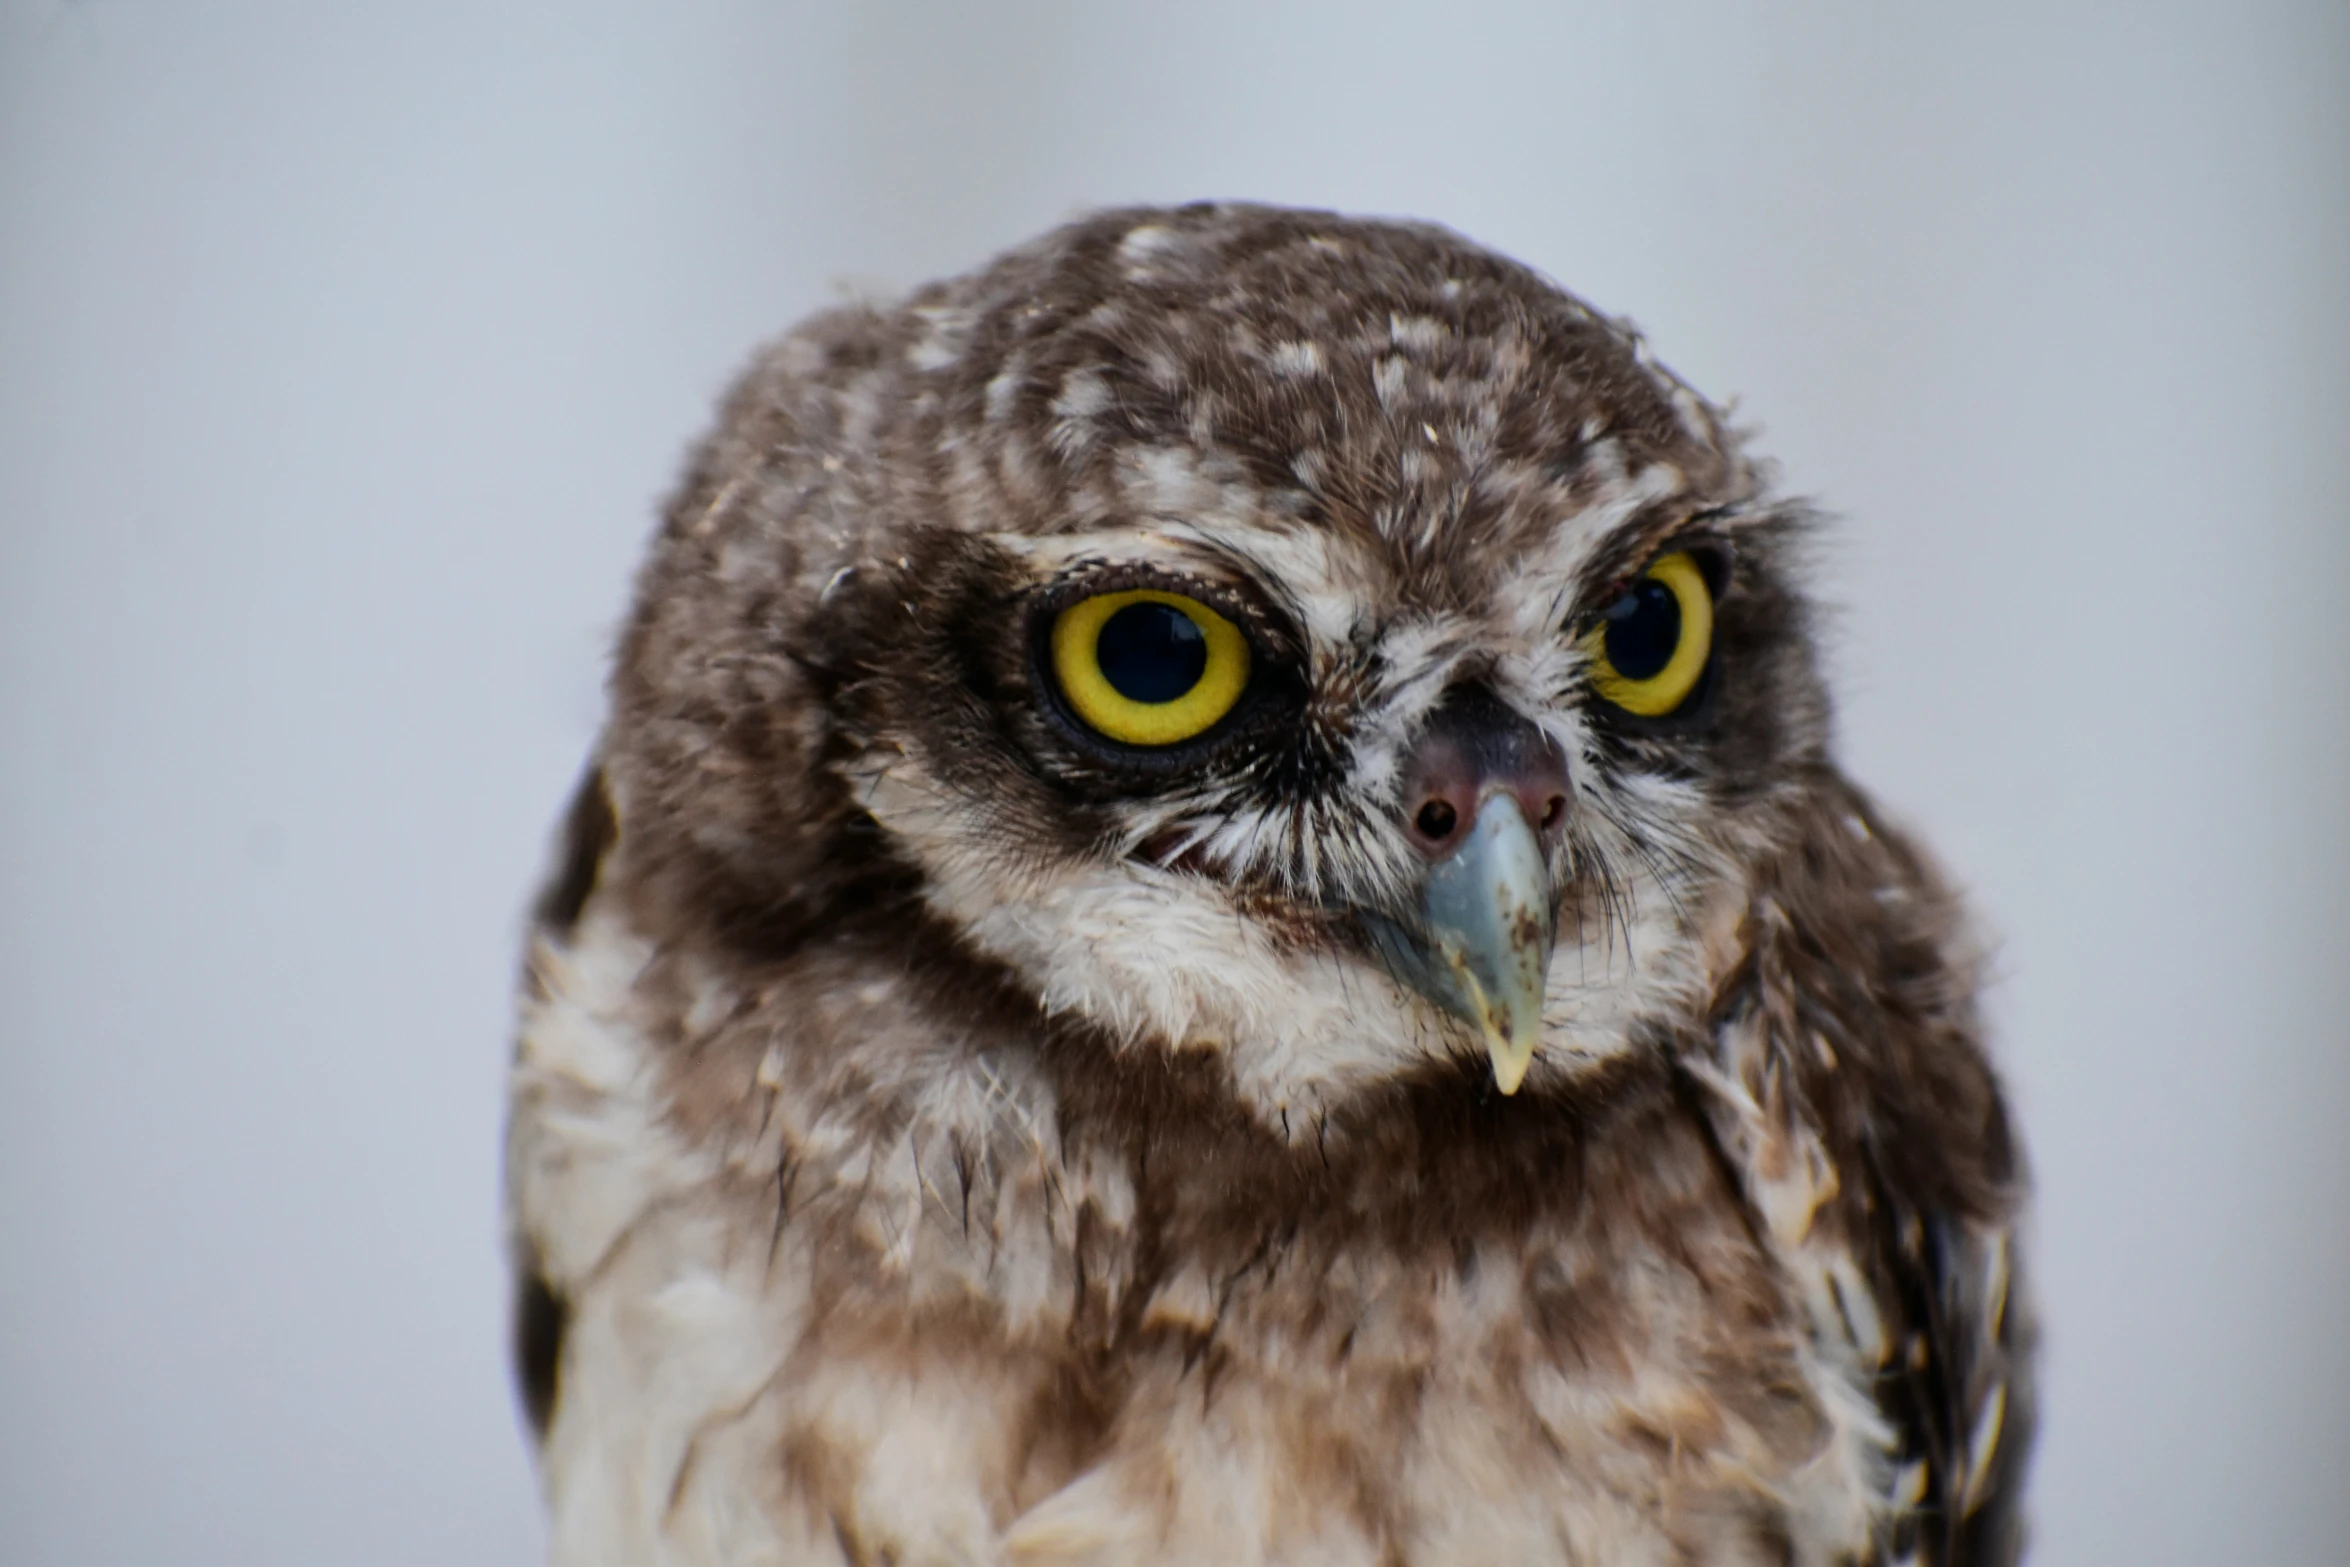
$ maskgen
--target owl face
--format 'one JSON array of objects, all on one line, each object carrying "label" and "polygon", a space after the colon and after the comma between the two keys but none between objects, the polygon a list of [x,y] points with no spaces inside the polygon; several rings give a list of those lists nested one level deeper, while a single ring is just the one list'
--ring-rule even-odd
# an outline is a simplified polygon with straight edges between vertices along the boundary
[{"label": "owl face", "polygon": [[614,790],[744,903],[819,924],[904,898],[1055,1011],[1082,1017],[1123,1048],[1215,1052],[1270,1124],[1385,1080],[1468,1068],[1506,1092],[1605,1062],[1702,993],[1750,864],[1780,841],[1775,797],[1821,758],[1825,711],[1783,561],[1796,520],[1771,501],[1710,408],[1647,360],[1635,338],[1535,277],[1442,233],[1251,208],[1106,215],[901,307],[806,328],[751,377],[656,554],[620,677]]}]

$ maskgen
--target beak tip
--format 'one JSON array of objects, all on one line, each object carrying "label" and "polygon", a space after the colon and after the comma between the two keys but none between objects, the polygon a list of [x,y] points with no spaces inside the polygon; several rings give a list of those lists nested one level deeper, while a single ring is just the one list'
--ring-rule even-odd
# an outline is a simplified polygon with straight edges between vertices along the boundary
[{"label": "beak tip", "polygon": [[1532,1048],[1514,1049],[1496,1041],[1488,1048],[1495,1086],[1504,1097],[1513,1096],[1521,1085],[1530,1067],[1533,1054]]}]

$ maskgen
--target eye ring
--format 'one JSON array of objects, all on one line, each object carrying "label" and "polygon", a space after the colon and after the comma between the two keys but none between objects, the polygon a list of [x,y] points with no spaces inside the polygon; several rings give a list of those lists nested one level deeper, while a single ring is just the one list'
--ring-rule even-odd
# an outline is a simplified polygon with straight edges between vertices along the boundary
[{"label": "eye ring", "polygon": [[[1606,611],[1601,621],[1582,640],[1591,663],[1594,688],[1609,703],[1640,717],[1663,717],[1680,708],[1697,685],[1711,656],[1714,602],[1703,573],[1689,553],[1677,550],[1650,564],[1638,583]],[[1630,661],[1633,653],[1644,655],[1631,672],[1618,667],[1619,655]],[[1652,582],[1665,590],[1662,595],[1647,589]],[[1668,646],[1669,654],[1657,660],[1657,651]],[[1659,667],[1640,667],[1652,661]]]},{"label": "eye ring", "polygon": [[[1051,667],[1061,695],[1075,717],[1106,739],[1133,747],[1162,748],[1198,738],[1229,714],[1249,685],[1252,658],[1247,637],[1229,620],[1196,598],[1156,589],[1133,589],[1087,596],[1057,612],[1050,630]],[[1175,616],[1130,613],[1148,605],[1175,611]],[[1107,654],[1114,669],[1105,669],[1105,632],[1111,637]]]}]

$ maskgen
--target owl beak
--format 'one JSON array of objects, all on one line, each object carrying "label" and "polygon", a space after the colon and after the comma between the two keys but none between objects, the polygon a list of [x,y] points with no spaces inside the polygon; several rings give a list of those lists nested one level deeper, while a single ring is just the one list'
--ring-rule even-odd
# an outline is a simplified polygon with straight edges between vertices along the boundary
[{"label": "owl beak", "polygon": [[1516,798],[1499,790],[1481,800],[1474,822],[1456,850],[1429,868],[1420,908],[1433,967],[1441,970],[1452,994],[1435,997],[1482,1028],[1499,1092],[1513,1095],[1526,1075],[1541,1032],[1543,999],[1554,928],[1548,857]]},{"label": "owl beak", "polygon": [[1425,865],[1417,910],[1364,911],[1362,922],[1393,974],[1482,1031],[1499,1091],[1514,1094],[1528,1071],[1541,1034],[1544,992],[1554,932],[1550,860],[1562,843],[1572,790],[1565,757],[1551,739],[1482,686],[1471,682],[1448,693],[1402,760],[1399,796],[1402,833]]}]

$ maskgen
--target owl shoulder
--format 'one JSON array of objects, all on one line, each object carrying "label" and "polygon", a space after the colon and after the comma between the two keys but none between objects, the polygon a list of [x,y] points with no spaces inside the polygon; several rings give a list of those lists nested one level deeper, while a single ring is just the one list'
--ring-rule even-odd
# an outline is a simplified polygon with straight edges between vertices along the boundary
[{"label": "owl shoulder", "polygon": [[2011,1562],[2021,1547],[2019,1484],[2032,1433],[2031,1320],[2013,1267],[2026,1178],[2005,1097],[1987,1050],[1979,1004],[1982,956],[1963,907],[1939,869],[1855,787],[1830,777],[1806,803],[1795,845],[1762,869],[1753,886],[1740,964],[1718,989],[1705,1037],[1684,1058],[1727,1161],[1739,1176],[1761,1237],[1789,1278],[1824,1377],[1852,1396],[1841,1427],[1843,1462],[1873,1516],[1866,1527],[1885,1559],[1944,1563]]}]

